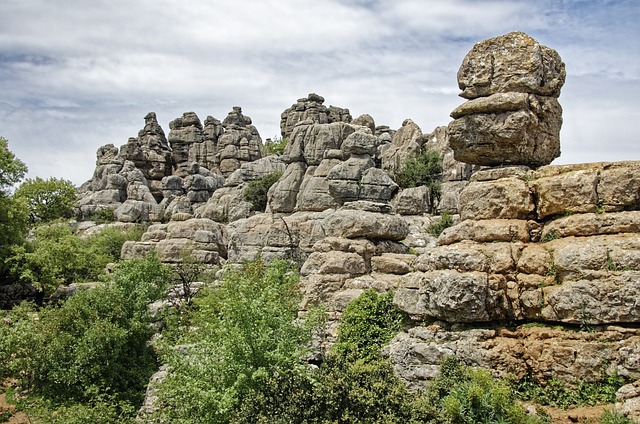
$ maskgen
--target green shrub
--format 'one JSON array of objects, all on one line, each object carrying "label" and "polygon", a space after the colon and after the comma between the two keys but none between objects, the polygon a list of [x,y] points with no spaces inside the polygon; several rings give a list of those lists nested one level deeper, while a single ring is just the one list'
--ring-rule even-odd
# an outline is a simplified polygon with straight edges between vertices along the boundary
[{"label": "green shrub", "polygon": [[116,218],[115,216],[114,209],[110,208],[100,208],[94,212],[92,217],[96,224],[100,224],[111,223],[115,222]]},{"label": "green shrub", "polygon": [[451,227],[453,224],[453,217],[447,212],[443,212],[440,216],[439,220],[436,222],[431,224],[427,229],[428,232],[435,237],[437,237],[447,228]]},{"label": "green shrub", "polygon": [[124,424],[128,423],[133,424],[136,412],[134,406],[127,402],[116,399],[112,396],[100,395],[85,403],[73,402],[67,402],[63,404],[59,404],[53,403],[43,398],[30,399],[26,402],[21,402],[23,406],[26,406],[30,417],[35,418],[36,422],[40,422],[50,424],[85,424],[89,423],[112,424]]},{"label": "green shrub", "polygon": [[263,156],[274,155],[282,155],[288,143],[288,138],[280,138],[276,136],[272,139],[267,139],[264,145],[263,152]]},{"label": "green shrub", "polygon": [[442,168],[442,158],[439,153],[431,150],[423,150],[418,155],[408,158],[402,165],[394,176],[394,181],[402,188],[408,188],[417,187],[425,185],[431,188],[433,184],[439,182],[441,178]]},{"label": "green shrub", "polygon": [[409,158],[403,163],[398,171],[392,176],[395,182],[402,188],[411,188],[413,187],[426,186],[429,190],[431,209],[435,209],[436,205],[440,198],[441,192],[442,164],[442,158],[439,153],[431,150],[423,150],[417,155]]},{"label": "green shrub", "polygon": [[278,181],[282,174],[280,171],[275,171],[265,176],[260,179],[249,182],[243,193],[243,196],[246,201],[250,202],[252,206],[251,210],[256,211],[264,212],[267,205],[267,196],[269,188]]},{"label": "green shrub", "polygon": [[338,338],[333,347],[333,353],[341,357],[346,361],[361,359],[368,361],[379,358],[382,346],[390,341],[401,330],[406,316],[393,304],[393,292],[381,294],[371,288],[363,292],[358,298],[349,303],[343,312],[338,330]]},{"label": "green shrub", "polygon": [[391,362],[381,357],[381,350],[403,327],[405,316],[393,303],[393,296],[391,292],[381,294],[372,289],[367,289],[358,298],[349,303],[342,314],[338,329],[338,338],[325,361],[320,368],[318,377],[320,384],[316,387],[315,404],[318,409],[317,416],[322,423],[360,423],[364,422],[379,423],[405,423],[412,422],[412,417],[420,412],[421,408],[413,404],[415,396],[409,393],[404,384],[395,376]]},{"label": "green shrub", "polygon": [[543,405],[549,405],[561,408],[589,406],[594,406],[599,404],[614,403],[616,399],[615,394],[619,388],[623,385],[624,381],[617,373],[610,375],[603,375],[598,381],[590,382],[579,380],[573,388],[569,387],[561,382],[553,379],[549,381],[546,385],[542,385],[534,381],[530,378],[526,378],[520,381],[516,385],[516,390],[519,398],[523,400],[530,401]]},{"label": "green shrub", "polygon": [[104,267],[104,261],[99,259],[94,252],[87,248],[86,244],[74,234],[70,226],[65,222],[41,225],[33,231],[33,237],[24,245],[15,246],[8,261],[12,273],[23,282],[31,284],[47,295],[52,294],[59,285],[96,279]]},{"label": "green shrub", "polygon": [[627,417],[623,414],[615,410],[606,410],[603,414],[600,420],[600,424],[637,424],[637,422]]},{"label": "green shrub", "polygon": [[126,240],[139,240],[145,229],[140,226],[126,231],[116,228],[106,228],[95,234],[85,239],[80,239],[66,222],[58,222],[40,225],[33,232],[33,238],[23,245],[15,246],[8,261],[12,273],[23,282],[32,284],[46,295],[53,293],[59,285],[67,285],[74,282],[81,282],[95,280],[102,274],[107,264],[119,260],[122,246]]},{"label": "green shrub", "polygon": [[[162,347],[163,357],[173,370],[159,388],[160,401],[166,405],[158,414],[169,422],[188,422],[196,417],[202,422],[229,422],[241,416],[244,422],[259,422],[275,411],[257,409],[248,404],[258,398],[265,409],[270,405],[280,411],[300,409],[299,405],[289,408],[296,399],[292,394],[311,383],[311,371],[302,359],[309,353],[314,324],[310,320],[297,320],[299,296],[297,289],[298,275],[285,261],[275,261],[267,265],[258,260],[247,264],[238,269],[229,268],[219,286],[201,291],[194,301],[188,328],[184,328],[178,340]],[[182,346],[178,352],[176,345]]]},{"label": "green shrub", "polygon": [[119,261],[123,244],[127,241],[139,241],[146,230],[145,226],[141,225],[137,225],[133,228],[127,229],[123,229],[115,227],[106,227],[88,237],[84,241],[85,245],[100,259],[100,264],[102,269],[107,263]]},{"label": "green shrub", "polygon": [[550,422],[548,417],[543,415],[535,416],[529,416],[524,408],[516,402],[515,392],[507,381],[494,378],[487,370],[480,369],[476,370],[463,365],[454,357],[448,357],[442,363],[440,373],[432,383],[425,396],[436,407],[434,411],[436,415],[434,422],[443,423],[525,423],[529,424]]},{"label": "green shrub", "polygon": [[93,403],[99,407],[107,397],[124,406],[128,404],[140,406],[149,376],[158,368],[155,355],[148,343],[151,333],[148,304],[161,297],[167,286],[167,277],[171,273],[153,255],[143,259],[124,262],[114,273],[112,279],[93,289],[79,291],[59,307],[50,306],[37,310],[32,305],[24,304],[7,313],[0,323],[0,376],[18,379],[18,387],[36,399],[44,399],[52,410],[77,403]]}]

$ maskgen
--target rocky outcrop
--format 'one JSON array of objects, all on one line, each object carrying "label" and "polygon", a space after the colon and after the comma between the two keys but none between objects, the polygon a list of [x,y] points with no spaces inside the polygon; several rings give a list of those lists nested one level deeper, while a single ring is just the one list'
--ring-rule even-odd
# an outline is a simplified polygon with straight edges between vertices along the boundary
[{"label": "rocky outcrop", "polygon": [[225,185],[225,178],[244,165],[260,159],[262,142],[259,134],[249,117],[243,115],[240,107],[234,107],[222,123],[209,115],[203,125],[195,112],[187,112],[181,117],[170,122],[171,130],[167,139],[153,112],[145,116],[145,125],[136,138],[131,138],[120,150],[111,144],[98,148],[96,169],[91,180],[81,186],[78,192],[79,205],[78,216],[89,219],[98,209],[113,209],[117,220],[123,222],[152,222],[167,219],[173,213],[193,213],[207,202],[214,192]]},{"label": "rocky outcrop", "polygon": [[579,380],[587,382],[599,382],[604,376],[616,373],[627,378],[636,378],[640,373],[640,363],[637,359],[640,352],[640,331],[611,325],[597,332],[566,331],[559,328],[536,326],[520,326],[516,328],[482,329],[453,328],[442,323],[428,326],[419,326],[398,334],[384,350],[394,364],[397,374],[416,389],[425,387],[426,383],[437,375],[440,363],[445,356],[456,355],[472,366],[485,368],[502,377],[510,376],[518,379],[529,378],[535,381],[546,382],[553,379],[571,384]]},{"label": "rocky outcrop", "polygon": [[363,118],[360,122],[367,126],[362,126],[340,122],[326,124],[302,122],[295,126],[282,158],[284,162],[288,164],[284,174],[269,192],[269,208],[270,212],[287,213],[298,211],[322,211],[326,209],[339,207],[345,203],[360,200],[382,202],[388,202],[397,190],[397,186],[387,173],[376,167],[376,157],[379,147],[384,141],[371,133],[372,120]]},{"label": "rocky outcrop", "polygon": [[[128,242],[123,249],[123,258],[145,255],[153,248],[167,262],[178,262],[186,250],[208,264],[239,263],[259,257],[264,259],[285,258],[300,264],[301,312],[316,304],[325,304],[332,329],[348,303],[368,288],[394,292],[394,302],[411,320],[385,350],[399,376],[418,389],[437,373],[442,358],[453,353],[472,366],[489,368],[496,374],[530,378],[543,384],[553,379],[572,385],[580,380],[593,381],[616,372],[631,382],[640,377],[640,334],[636,328],[640,318],[637,296],[640,284],[640,162],[548,166],[559,153],[560,107],[557,100],[566,75],[558,54],[520,32],[479,42],[466,57],[457,76],[463,97],[469,100],[454,110],[452,123],[426,134],[408,118],[397,131],[377,125],[369,114],[352,119],[347,109],[323,106],[324,98],[312,93],[282,113],[281,132],[289,140],[282,156],[259,157],[260,138],[248,117],[237,107],[221,122],[209,116],[202,125],[194,112],[172,122],[168,142],[150,114],[138,138],[128,142],[124,156],[112,145],[100,148],[95,175],[80,191],[80,209],[88,213],[100,207],[114,207],[120,221],[169,220],[151,225],[140,243]],[[408,159],[428,149],[438,152],[443,159],[440,199],[436,199],[426,186],[400,189],[392,179]],[[267,213],[255,213],[243,195],[246,185],[276,171],[283,174],[268,192]],[[435,229],[445,220],[432,212],[450,212],[454,224],[436,236]],[[619,395],[622,402],[633,405],[637,384]],[[172,171],[166,174],[166,151],[170,152]]]},{"label": "rocky outcrop", "polygon": [[142,171],[143,175],[146,179],[150,190],[156,201],[158,202],[162,199],[161,186],[161,182],[164,177],[172,174],[172,153],[164,132],[158,123],[155,112],[151,112],[145,116],[145,124],[144,128],[140,130],[137,138],[130,138],[127,143],[120,148],[120,155],[124,160],[133,162],[136,168]]},{"label": "rocky outcrop", "polygon": [[492,166],[510,164],[517,164],[535,167],[548,164],[560,154],[559,134],[562,121],[561,115],[562,111],[557,99],[565,79],[565,67],[556,51],[542,45],[524,33],[514,32],[477,43],[465,58],[458,72],[458,83],[462,91],[461,96],[470,100],[454,110],[451,115],[455,120],[449,124],[449,133],[456,160],[472,164]]},{"label": "rocky outcrop", "polygon": [[326,124],[338,122],[350,123],[352,118],[348,109],[332,106],[327,107],[323,105],[325,99],[321,96],[311,92],[307,97],[301,98],[289,108],[282,112],[280,124],[281,134],[283,138],[289,138],[296,125],[303,122],[310,123]]},{"label": "rocky outcrop", "polygon": [[180,262],[185,255],[189,255],[194,259],[205,264],[218,265],[227,255],[227,232],[225,226],[214,221],[205,218],[191,219],[186,214],[174,214],[171,221],[166,224],[152,224],[142,237],[141,242],[127,241],[123,246],[121,254],[122,259],[128,259],[145,256],[154,250],[161,261],[171,263]]}]

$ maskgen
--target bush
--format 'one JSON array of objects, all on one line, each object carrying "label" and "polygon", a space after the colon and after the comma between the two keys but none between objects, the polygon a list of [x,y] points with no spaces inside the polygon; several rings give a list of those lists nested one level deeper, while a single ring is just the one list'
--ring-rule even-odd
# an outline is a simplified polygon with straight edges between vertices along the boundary
[{"label": "bush", "polygon": [[288,138],[280,138],[276,136],[272,139],[267,139],[264,145],[263,156],[274,155],[282,155],[288,143]]},{"label": "bush", "polygon": [[600,424],[637,424],[637,421],[634,421],[621,413],[615,410],[606,410],[603,414],[600,420]]},{"label": "bush", "polygon": [[114,209],[110,208],[100,208],[94,212],[92,217],[97,224],[112,223],[116,221],[115,212],[114,214]]},{"label": "bush", "polygon": [[85,239],[80,239],[68,224],[63,222],[39,225],[33,232],[33,238],[23,245],[15,246],[8,261],[12,273],[23,282],[31,284],[37,288],[45,295],[51,295],[59,285],[67,285],[74,282],[95,281],[104,271],[106,265],[120,259],[120,252],[125,240],[139,240],[144,231],[144,227],[137,227],[133,229],[124,231],[117,228],[106,228],[95,234]]},{"label": "bush", "polygon": [[[119,405],[121,410],[135,410],[127,405],[140,406],[149,377],[158,369],[155,355],[148,342],[152,333],[147,305],[161,297],[167,286],[167,277],[171,273],[152,255],[147,258],[125,262],[115,272],[112,279],[93,289],[78,292],[59,307],[48,307],[37,310],[30,304],[24,304],[7,313],[0,323],[0,376],[18,379],[19,389],[25,391],[36,400],[35,405],[48,404],[46,409],[55,410],[64,406],[68,413],[78,416],[96,413],[103,408],[106,401]],[[88,403],[89,406],[73,406],[78,403]]]},{"label": "bush", "polygon": [[447,228],[451,227],[453,224],[453,219],[451,215],[447,212],[443,212],[440,216],[439,220],[437,222],[430,224],[427,230],[432,236],[437,237]]},{"label": "bush", "polygon": [[[299,391],[299,385],[311,384],[310,370],[302,359],[309,353],[313,327],[312,321],[297,320],[299,294],[296,288],[298,281],[297,273],[284,261],[276,261],[268,265],[256,260],[238,269],[228,268],[219,287],[201,291],[195,299],[188,328],[184,328],[177,342],[162,347],[163,357],[173,370],[159,387],[160,402],[166,405],[157,413],[170,422],[186,422],[197,418],[202,422],[232,422],[235,418],[242,422],[263,422],[274,413],[285,410],[300,410],[298,406],[290,407],[296,398],[291,396]],[[253,399],[258,399],[263,407],[275,409],[260,410],[252,407]],[[179,352],[174,345],[181,346]]]},{"label": "bush", "polygon": [[417,155],[407,159],[393,176],[394,181],[402,188],[410,188],[422,186],[426,186],[429,190],[431,208],[434,209],[440,198],[441,192],[442,158],[439,153],[431,150],[423,150]]},{"label": "bush", "polygon": [[516,388],[520,399],[531,401],[544,405],[549,405],[561,408],[588,406],[594,406],[599,404],[614,403],[616,399],[615,395],[617,391],[624,383],[623,379],[616,373],[609,375],[602,375],[598,381],[590,382],[579,380],[574,388],[568,387],[560,381],[551,379],[545,386],[535,382],[530,378],[526,378],[517,383]]},{"label": "bush", "polygon": [[84,243],[100,260],[98,266],[101,270],[107,263],[119,261],[123,244],[127,241],[139,241],[146,230],[145,226],[141,225],[137,225],[133,228],[124,230],[116,227],[106,227],[84,239]]},{"label": "bush", "polygon": [[251,181],[245,189],[243,193],[243,196],[246,201],[250,202],[252,206],[251,210],[256,211],[263,212],[266,210],[267,202],[267,195],[270,187],[279,180],[282,175],[281,171],[275,171],[257,180]]},{"label": "bush", "polygon": [[341,357],[346,361],[361,359],[368,361],[379,358],[382,346],[390,341],[402,328],[405,316],[393,303],[393,293],[389,292],[381,294],[371,288],[363,292],[358,298],[348,304],[343,313],[338,330],[338,338],[333,347],[333,353]]},{"label": "bush", "polygon": [[434,422],[441,423],[497,423],[501,422],[516,424],[521,423],[526,424],[545,423],[550,421],[546,415],[529,416],[523,407],[516,402],[515,392],[507,381],[496,379],[486,370],[481,369],[475,370],[462,364],[454,357],[448,357],[443,361],[440,372],[429,388],[424,397],[437,407],[434,409],[435,417]]},{"label": "bush", "polygon": [[105,264],[94,252],[86,248],[86,244],[73,233],[71,227],[65,223],[53,223],[37,227],[33,233],[33,238],[24,245],[14,247],[8,261],[11,267],[11,272],[24,282],[31,284],[47,296],[53,293],[59,285],[85,281],[97,278]]}]

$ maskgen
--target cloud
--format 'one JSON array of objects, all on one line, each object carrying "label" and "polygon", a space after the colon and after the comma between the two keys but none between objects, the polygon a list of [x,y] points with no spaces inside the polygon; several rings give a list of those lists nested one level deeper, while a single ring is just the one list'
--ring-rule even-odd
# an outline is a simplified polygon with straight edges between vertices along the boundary
[{"label": "cloud", "polygon": [[239,2],[156,0],[111,0],[50,2],[45,0],[7,0],[0,3],[0,16],[6,17],[0,31],[0,134],[10,140],[10,148],[30,166],[30,175],[66,177],[78,185],[92,176],[96,148],[107,143],[122,145],[143,126],[143,115],[155,110],[166,133],[169,121],[188,111],[195,111],[203,120],[208,114],[223,119],[232,106],[240,105],[266,139],[279,133],[280,112],[311,91],[325,96],[326,103],[349,108],[354,116],[369,112],[378,123],[398,128],[405,118],[412,118],[426,132],[449,122],[449,112],[463,101],[458,96],[456,72],[464,56],[477,41],[519,29],[558,51],[567,65],[567,82],[560,100],[566,112],[562,134],[563,158],[598,161],[603,138],[607,139],[606,157],[616,160],[638,157],[630,119],[638,119],[634,99],[639,96],[640,55],[633,41],[639,38],[640,5],[632,0],[600,2],[581,0],[504,1],[500,0],[326,0],[314,2],[299,0],[247,0]]}]

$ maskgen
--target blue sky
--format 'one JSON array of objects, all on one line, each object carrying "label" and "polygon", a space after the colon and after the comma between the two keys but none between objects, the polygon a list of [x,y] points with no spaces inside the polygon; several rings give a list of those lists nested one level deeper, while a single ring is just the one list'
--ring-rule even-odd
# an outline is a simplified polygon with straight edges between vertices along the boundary
[{"label": "blue sky", "polygon": [[567,67],[567,81],[559,98],[564,110],[564,125],[561,134],[562,156],[553,163],[640,160],[636,123],[640,121],[640,3],[636,0],[605,1],[393,0],[246,0],[242,1],[110,0],[1,0],[0,5],[0,134],[9,140],[10,149],[30,167],[29,177],[64,177],[78,185],[92,177],[97,147],[109,143],[121,146],[143,126],[145,113],[154,111],[167,134],[169,122],[187,111],[195,111],[203,121],[208,114],[222,120],[233,106],[241,106],[245,114],[251,117],[264,139],[279,134],[280,112],[312,91],[324,96],[327,104],[349,108],[353,116],[371,113],[377,124],[398,128],[405,118],[411,118],[427,133],[451,120],[449,113],[464,100],[458,97],[456,74],[464,56],[478,41],[518,29],[559,52]]}]

